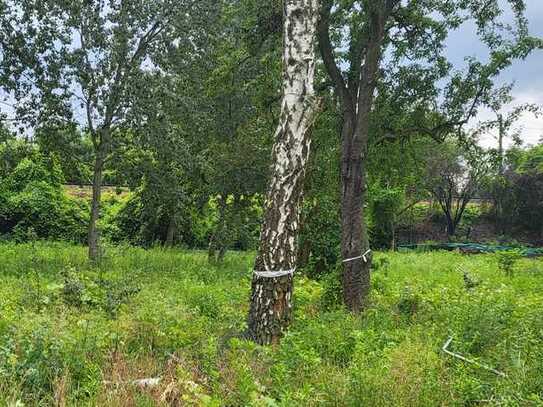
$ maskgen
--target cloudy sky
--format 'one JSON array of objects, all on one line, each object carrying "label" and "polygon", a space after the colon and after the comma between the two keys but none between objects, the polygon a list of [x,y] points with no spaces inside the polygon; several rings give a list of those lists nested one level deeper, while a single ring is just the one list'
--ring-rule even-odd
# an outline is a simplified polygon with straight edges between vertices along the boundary
[{"label": "cloudy sky", "polygon": [[[515,99],[511,105],[514,106],[526,103],[534,103],[543,107],[543,50],[536,50],[525,61],[517,61],[500,75],[499,82],[503,84],[514,82],[515,86],[512,93]],[[450,34],[447,44],[447,53],[452,62],[459,67],[463,65],[465,56],[475,56],[483,59],[488,53],[488,49],[476,40],[475,27],[470,24],[466,24],[458,30]],[[522,138],[526,144],[536,144],[543,136],[543,117],[536,118],[530,114],[524,114],[517,127],[521,129]],[[531,35],[543,38],[543,0],[526,0],[528,17]],[[493,135],[489,134],[481,139],[481,144],[488,147],[497,145]],[[481,111],[476,121],[494,119],[493,114],[489,111]],[[505,18],[511,18],[508,14]],[[506,110],[512,108],[508,106]]]},{"label": "cloudy sky", "polygon": [[[505,107],[504,114],[512,107],[527,103],[534,103],[543,107],[543,50],[536,50],[525,60],[516,62],[501,74],[498,80],[499,84],[515,83],[512,94],[515,98],[511,105]],[[475,26],[471,23],[467,23],[449,35],[446,52],[449,59],[459,69],[465,66],[465,57],[472,56],[483,61],[490,51],[477,39]],[[536,118],[531,114],[525,114],[518,123],[516,128],[521,130],[522,139],[526,145],[538,143],[543,137],[543,117]],[[527,8],[527,14],[531,35],[543,38],[543,0],[526,0]],[[474,128],[478,122],[495,118],[491,111],[483,110],[469,125]],[[495,134],[487,134],[481,138],[481,144],[487,147],[496,147]],[[0,100],[0,110],[11,115],[12,109],[4,103],[11,100],[3,102],[3,96]],[[504,22],[512,21],[512,14],[507,12],[504,16]],[[503,3],[504,9],[508,10],[507,0],[499,0]],[[6,95],[0,91],[0,96]]]}]

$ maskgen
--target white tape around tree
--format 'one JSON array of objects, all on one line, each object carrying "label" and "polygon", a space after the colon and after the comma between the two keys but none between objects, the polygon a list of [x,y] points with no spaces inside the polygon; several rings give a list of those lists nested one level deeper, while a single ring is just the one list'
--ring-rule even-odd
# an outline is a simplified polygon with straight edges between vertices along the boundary
[{"label": "white tape around tree", "polygon": [[371,251],[371,249],[368,249],[365,253],[359,256],[346,259],[345,258],[342,262],[344,263],[360,259],[362,258],[364,261],[364,262],[368,263],[367,262],[366,254],[367,256]]},{"label": "white tape around tree", "polygon": [[258,277],[271,278],[281,277],[287,275],[293,274],[295,272],[295,268],[289,270],[269,271],[259,271],[253,270],[254,274],[258,276]]}]

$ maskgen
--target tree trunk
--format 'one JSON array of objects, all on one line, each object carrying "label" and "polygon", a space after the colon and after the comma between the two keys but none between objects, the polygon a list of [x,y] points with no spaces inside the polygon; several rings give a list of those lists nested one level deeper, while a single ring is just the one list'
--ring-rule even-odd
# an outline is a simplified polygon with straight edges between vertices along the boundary
[{"label": "tree trunk", "polygon": [[215,232],[213,232],[210,238],[210,241],[208,247],[208,261],[209,263],[213,263],[215,260],[215,258],[216,252],[214,238],[215,240]]},{"label": "tree trunk", "polygon": [[456,231],[456,225],[452,218],[448,215],[446,215],[447,221],[447,234],[448,240],[452,240],[450,239],[455,235]]},{"label": "tree trunk", "polygon": [[[309,262],[310,257],[312,249],[312,240],[306,237],[306,238],[299,242],[299,245],[297,257],[298,267],[305,267]],[[301,215],[299,224],[299,228],[298,232],[300,236],[304,235],[306,228],[307,220],[314,216],[318,215],[318,207],[316,204],[305,216]],[[304,192],[307,193],[308,189],[307,181],[304,187]]]},{"label": "tree trunk", "polygon": [[[314,76],[315,65],[314,42],[318,10],[317,0],[284,0],[283,77],[283,91],[280,120],[275,135],[275,141],[273,149],[271,174],[266,199],[263,223],[253,277],[250,309],[248,319],[248,335],[259,344],[277,343],[290,322],[292,313],[293,271],[296,266],[296,241],[299,223],[299,207],[303,190],[303,179],[310,147],[309,130],[315,113]],[[276,276],[257,272],[278,272]]]},{"label": "tree trunk", "polygon": [[359,137],[349,131],[351,126],[351,120],[346,120],[344,131],[342,139],[342,161],[341,165],[342,197],[341,213],[342,221],[342,232],[341,249],[343,261],[343,272],[342,279],[344,303],[350,311],[358,312],[365,307],[370,286],[370,256],[359,257],[369,249],[369,244],[367,230],[364,220],[364,204],[366,196],[365,167],[365,158],[362,151],[364,147]]},{"label": "tree trunk", "polygon": [[226,244],[224,240],[225,239],[226,223],[227,199],[226,194],[221,194],[221,195],[218,201],[219,217],[217,225],[210,238],[208,249],[208,262],[212,263],[217,262],[221,262],[224,258],[226,251]]},{"label": "tree trunk", "polygon": [[396,226],[395,221],[392,221],[391,224],[391,244],[390,244],[392,253],[393,252],[396,251]]},{"label": "tree trunk", "polygon": [[366,198],[366,166],[370,116],[382,50],[381,50],[384,37],[384,25],[387,17],[384,3],[380,4],[371,4],[369,12],[370,25],[367,49],[361,70],[361,80],[359,86],[355,112],[349,109],[345,110],[342,137],[342,153],[341,168],[342,190],[342,244],[343,268],[343,295],[345,304],[350,311],[359,312],[367,306],[370,284],[371,253],[366,253],[369,249],[369,242],[367,230],[364,219],[364,214]]},{"label": "tree trunk", "polygon": [[168,225],[167,233],[166,237],[165,246],[170,248],[173,247],[175,240],[175,236],[177,229],[175,218],[175,215],[171,215],[169,224]]},{"label": "tree trunk", "polygon": [[90,219],[88,237],[88,253],[90,261],[98,261],[100,257],[100,232],[98,228],[98,223],[100,215],[101,196],[101,192],[103,177],[103,170],[105,159],[105,155],[101,149],[97,149],[96,154],[94,168],[92,191],[92,197]]},{"label": "tree trunk", "polygon": [[330,77],[334,83],[336,93],[340,99],[343,112],[341,166],[342,196],[341,214],[342,222],[342,243],[341,252],[343,259],[343,293],[345,305],[352,311],[357,312],[366,307],[370,284],[371,254],[367,253],[369,245],[366,227],[364,221],[364,205],[366,198],[366,168],[369,122],[385,33],[385,24],[398,0],[374,0],[363,3],[367,14],[366,28],[356,35],[368,36],[359,44],[351,43],[352,46],[362,46],[353,54],[347,83],[336,61],[330,37],[330,19],[334,2],[327,0],[322,8],[318,32],[320,49],[324,64]]},{"label": "tree trunk", "polygon": [[499,127],[498,140],[498,157],[499,163],[498,174],[497,181],[498,179],[498,184],[494,191],[495,195],[496,221],[496,228],[499,234],[506,234],[506,221],[504,216],[503,201],[503,197],[506,192],[503,185],[505,169],[504,164],[504,149],[503,142],[505,130],[504,131],[503,117],[500,113],[498,116]]}]

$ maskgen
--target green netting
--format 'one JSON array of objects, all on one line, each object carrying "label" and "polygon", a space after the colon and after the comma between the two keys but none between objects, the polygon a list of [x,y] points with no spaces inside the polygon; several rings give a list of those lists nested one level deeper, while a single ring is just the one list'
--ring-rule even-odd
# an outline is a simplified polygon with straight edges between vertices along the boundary
[{"label": "green netting", "polygon": [[398,251],[407,251],[411,250],[424,251],[446,250],[451,251],[457,250],[466,253],[493,253],[501,251],[518,250],[524,257],[534,257],[543,256],[543,248],[520,247],[493,245],[487,245],[475,243],[437,243],[435,244],[416,244],[402,245],[398,246]]}]

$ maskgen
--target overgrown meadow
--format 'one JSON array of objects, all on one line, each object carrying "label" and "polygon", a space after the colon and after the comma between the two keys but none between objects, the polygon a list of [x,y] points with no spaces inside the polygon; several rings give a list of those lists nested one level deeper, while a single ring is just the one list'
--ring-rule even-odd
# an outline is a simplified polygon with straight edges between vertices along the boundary
[{"label": "overgrown meadow", "polygon": [[[40,405],[128,405],[265,406],[362,405],[367,406],[542,405],[543,396],[543,259],[520,259],[505,273],[497,255],[466,256],[455,253],[377,253],[370,309],[358,318],[342,310],[338,305],[337,277],[317,282],[297,274],[295,286],[295,321],[278,348],[261,347],[243,338],[250,285],[251,253],[229,253],[222,265],[209,265],[204,252],[156,249],[106,248],[99,266],[89,266],[84,247],[55,243],[13,244],[0,244],[0,399],[3,405],[31,406]],[[448,355],[440,348],[452,336],[451,350],[505,373],[505,377]]]}]

